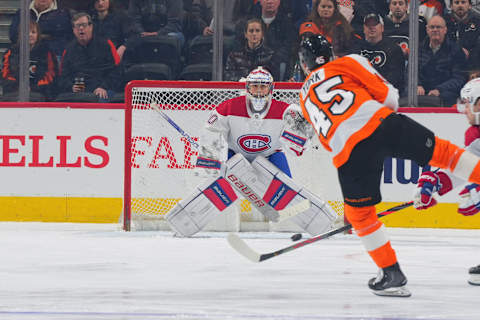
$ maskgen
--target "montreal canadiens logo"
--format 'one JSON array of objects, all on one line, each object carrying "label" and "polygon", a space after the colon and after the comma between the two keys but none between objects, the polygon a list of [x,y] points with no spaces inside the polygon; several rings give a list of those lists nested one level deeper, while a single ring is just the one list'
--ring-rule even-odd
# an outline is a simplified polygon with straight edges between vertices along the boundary
[{"label": "montreal canadiens logo", "polygon": [[271,148],[270,144],[271,140],[270,136],[266,135],[245,135],[238,138],[237,142],[241,149],[248,153],[255,153],[262,152]]}]

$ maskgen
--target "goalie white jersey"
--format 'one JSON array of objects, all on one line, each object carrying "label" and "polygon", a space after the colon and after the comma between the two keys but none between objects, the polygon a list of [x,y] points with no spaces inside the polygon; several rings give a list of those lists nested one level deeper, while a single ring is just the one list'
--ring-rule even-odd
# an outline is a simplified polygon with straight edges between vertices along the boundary
[{"label": "goalie white jersey", "polygon": [[225,101],[220,104],[211,114],[206,125],[207,130],[221,133],[224,137],[228,145],[228,148],[235,153],[241,153],[247,160],[252,161],[259,155],[267,157],[278,151],[281,151],[283,146],[280,141],[285,125],[283,118],[285,111],[289,105],[286,103],[272,99],[271,105],[266,114],[252,113],[247,106],[245,95]]}]

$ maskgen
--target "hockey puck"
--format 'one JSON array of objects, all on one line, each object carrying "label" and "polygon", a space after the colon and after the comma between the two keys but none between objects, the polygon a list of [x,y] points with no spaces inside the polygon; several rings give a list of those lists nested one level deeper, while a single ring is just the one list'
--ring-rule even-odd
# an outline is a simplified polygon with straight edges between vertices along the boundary
[{"label": "hockey puck", "polygon": [[302,234],[300,233],[299,233],[292,235],[291,238],[292,241],[298,241],[302,239]]}]

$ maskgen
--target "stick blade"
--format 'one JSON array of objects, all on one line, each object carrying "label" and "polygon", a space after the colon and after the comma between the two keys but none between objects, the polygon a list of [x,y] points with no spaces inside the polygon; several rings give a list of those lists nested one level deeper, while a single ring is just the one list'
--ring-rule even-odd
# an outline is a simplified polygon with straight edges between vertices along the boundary
[{"label": "stick blade", "polygon": [[255,263],[261,262],[260,261],[260,259],[261,255],[252,249],[237,235],[233,233],[229,233],[227,237],[227,240],[231,247],[244,257]]}]

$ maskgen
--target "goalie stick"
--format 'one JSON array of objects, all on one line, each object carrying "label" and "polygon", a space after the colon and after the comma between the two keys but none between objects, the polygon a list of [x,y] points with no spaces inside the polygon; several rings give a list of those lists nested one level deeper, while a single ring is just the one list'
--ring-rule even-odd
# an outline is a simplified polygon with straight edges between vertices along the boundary
[{"label": "goalie stick", "polygon": [[156,111],[159,112],[162,117],[173,127],[184,137],[196,148],[199,149],[200,145],[187,133],[176,123],[162,110],[158,104],[153,103],[149,105]]},{"label": "goalie stick", "polygon": [[[237,235],[233,233],[228,233],[227,239],[231,247],[237,251],[240,254],[251,261],[256,263],[264,261],[285,253],[289,252],[307,245],[330,237],[336,234],[343,232],[352,228],[352,224],[347,224],[347,225],[308,239],[272,252],[260,254],[255,251],[243,240]],[[388,209],[377,214],[379,218],[400,210],[407,208],[413,205],[413,200]]]}]

